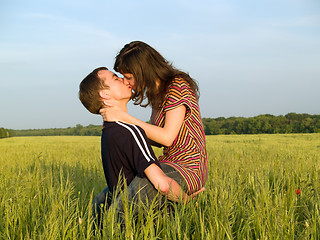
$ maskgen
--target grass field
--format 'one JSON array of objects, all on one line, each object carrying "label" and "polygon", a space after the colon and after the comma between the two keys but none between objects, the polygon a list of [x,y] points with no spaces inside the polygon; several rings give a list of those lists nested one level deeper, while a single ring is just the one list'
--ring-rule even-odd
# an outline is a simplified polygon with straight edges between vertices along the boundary
[{"label": "grass field", "polygon": [[[146,221],[131,221],[130,209],[127,214],[127,222],[131,223],[122,232],[111,210],[106,217],[104,237],[110,239],[261,239],[320,239],[320,134],[295,134],[293,135],[273,135],[207,136],[208,164],[209,176],[205,191],[189,204],[176,206],[175,220],[156,212],[148,211],[143,217]],[[105,187],[105,183],[100,156],[100,137],[18,137],[16,138],[0,139],[0,239],[100,239],[101,235],[94,237],[91,230],[91,199]],[[161,152],[156,150],[157,155]]]}]

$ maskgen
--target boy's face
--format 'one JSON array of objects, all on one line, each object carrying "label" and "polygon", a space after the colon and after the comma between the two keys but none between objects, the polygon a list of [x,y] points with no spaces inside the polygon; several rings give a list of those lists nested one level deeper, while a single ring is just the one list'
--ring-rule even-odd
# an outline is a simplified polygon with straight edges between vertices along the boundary
[{"label": "boy's face", "polygon": [[103,80],[105,85],[110,86],[108,87],[110,88],[105,90],[108,95],[112,98],[116,100],[128,99],[128,101],[131,97],[132,91],[132,87],[127,82],[125,83],[122,78],[119,77],[114,73],[108,70],[101,70],[98,72],[98,76]]}]

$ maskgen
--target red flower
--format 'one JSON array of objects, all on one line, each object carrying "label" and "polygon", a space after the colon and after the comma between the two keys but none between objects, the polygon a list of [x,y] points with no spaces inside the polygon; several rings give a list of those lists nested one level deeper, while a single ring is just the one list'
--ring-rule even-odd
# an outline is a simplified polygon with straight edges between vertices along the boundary
[{"label": "red flower", "polygon": [[300,195],[301,194],[301,190],[298,188],[297,187],[296,191],[295,191],[297,195]]}]

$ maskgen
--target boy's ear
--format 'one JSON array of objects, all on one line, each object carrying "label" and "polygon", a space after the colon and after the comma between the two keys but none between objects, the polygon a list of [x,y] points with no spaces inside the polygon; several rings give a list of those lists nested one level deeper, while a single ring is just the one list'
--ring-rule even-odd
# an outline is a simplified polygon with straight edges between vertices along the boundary
[{"label": "boy's ear", "polygon": [[100,90],[99,92],[99,96],[104,99],[110,99],[111,98],[106,91],[107,90]]}]

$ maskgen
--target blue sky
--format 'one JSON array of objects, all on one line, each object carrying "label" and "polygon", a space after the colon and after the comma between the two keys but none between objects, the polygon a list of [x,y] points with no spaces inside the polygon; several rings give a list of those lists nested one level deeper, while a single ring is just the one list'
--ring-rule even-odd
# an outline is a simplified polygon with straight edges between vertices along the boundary
[{"label": "blue sky", "polygon": [[[101,124],[101,117],[87,112],[78,99],[78,87],[81,80],[96,67],[101,66],[113,67],[114,57],[125,44],[134,40],[145,41],[156,49],[176,67],[187,72],[198,81],[200,88],[200,108],[203,117],[255,116],[261,114],[283,115],[289,112],[320,114],[320,2],[316,0],[293,0],[193,1],[180,0],[162,1],[110,1],[96,0],[92,1],[66,0],[45,1],[39,0],[3,0],[0,4],[0,127],[15,129],[72,127],[76,125]],[[129,103],[129,113],[143,120],[149,120],[150,108],[134,107]]]}]

